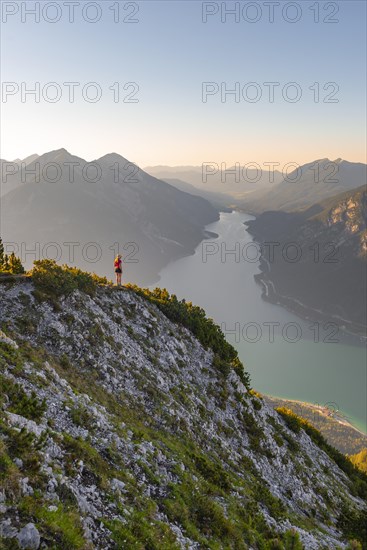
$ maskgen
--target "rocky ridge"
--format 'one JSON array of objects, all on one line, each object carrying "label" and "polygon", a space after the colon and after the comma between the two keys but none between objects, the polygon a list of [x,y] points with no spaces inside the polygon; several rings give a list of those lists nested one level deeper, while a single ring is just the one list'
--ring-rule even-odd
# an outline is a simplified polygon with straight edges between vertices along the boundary
[{"label": "rocky ridge", "polygon": [[131,289],[99,287],[93,297],[79,291],[54,302],[42,299],[30,281],[0,284],[0,379],[2,408],[0,426],[0,534],[5,548],[140,548],[167,549],[232,548],[236,549],[283,548],[291,539],[307,550],[349,548],[346,515],[360,514],[365,506],[350,478],[302,429],[296,434],[283,418],[254,392],[247,389],[233,370],[224,371],[219,368],[212,350],[204,348],[192,332],[168,319],[157,307]]}]

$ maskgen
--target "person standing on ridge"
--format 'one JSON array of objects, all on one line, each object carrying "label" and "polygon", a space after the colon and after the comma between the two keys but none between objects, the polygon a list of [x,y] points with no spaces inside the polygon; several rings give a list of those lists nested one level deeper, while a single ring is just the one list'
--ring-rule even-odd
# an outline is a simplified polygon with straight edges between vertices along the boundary
[{"label": "person standing on ridge", "polygon": [[121,255],[117,255],[114,261],[114,265],[116,277],[116,284],[117,286],[121,286],[122,268],[122,262]]}]

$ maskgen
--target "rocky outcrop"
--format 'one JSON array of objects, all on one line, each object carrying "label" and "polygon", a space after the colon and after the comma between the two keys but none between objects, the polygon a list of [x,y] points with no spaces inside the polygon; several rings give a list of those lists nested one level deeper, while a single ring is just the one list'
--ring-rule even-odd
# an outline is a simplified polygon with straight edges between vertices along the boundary
[{"label": "rocky outcrop", "polygon": [[303,431],[293,432],[282,417],[253,392],[248,391],[234,371],[225,372],[218,367],[211,349],[205,349],[191,332],[170,320],[154,305],[132,290],[100,287],[94,297],[76,291],[68,297],[53,302],[41,300],[30,281],[0,285],[0,322],[3,328],[0,340],[0,379],[2,394],[0,457],[3,466],[0,480],[2,491],[0,529],[4,540],[17,540],[22,548],[164,548],[258,548],[266,543],[282,548],[284,537],[299,538],[306,550],[347,548],[348,536],[339,516],[347,509],[358,515],[366,506],[356,492],[353,480]]}]

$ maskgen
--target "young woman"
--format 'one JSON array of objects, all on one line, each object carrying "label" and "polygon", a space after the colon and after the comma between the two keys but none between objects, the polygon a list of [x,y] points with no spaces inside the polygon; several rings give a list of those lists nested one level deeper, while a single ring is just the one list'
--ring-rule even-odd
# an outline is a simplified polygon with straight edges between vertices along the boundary
[{"label": "young woman", "polygon": [[122,264],[121,255],[119,255],[115,258],[114,263],[114,265],[116,277],[116,284],[117,286],[121,286],[122,266]]}]

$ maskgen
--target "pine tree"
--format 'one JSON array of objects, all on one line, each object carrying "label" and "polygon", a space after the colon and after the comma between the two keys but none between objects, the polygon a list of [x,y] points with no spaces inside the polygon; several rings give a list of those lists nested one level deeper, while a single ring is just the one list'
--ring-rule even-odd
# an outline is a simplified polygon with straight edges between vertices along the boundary
[{"label": "pine tree", "polygon": [[26,272],[21,262],[20,258],[17,257],[13,251],[9,257],[5,252],[4,247],[1,237],[0,238],[0,272],[8,272],[14,274],[22,274]]},{"label": "pine tree", "polygon": [[20,259],[21,258],[16,257],[14,253],[15,252],[12,252],[9,259],[9,268],[10,273],[15,274],[23,274],[25,271]]},{"label": "pine tree", "polygon": [[303,546],[300,540],[298,532],[293,528],[285,533],[285,546],[286,550],[303,550]]},{"label": "pine tree", "polygon": [[7,271],[9,271],[9,256],[6,254],[4,254],[4,257],[2,266],[2,270],[6,272]]}]

